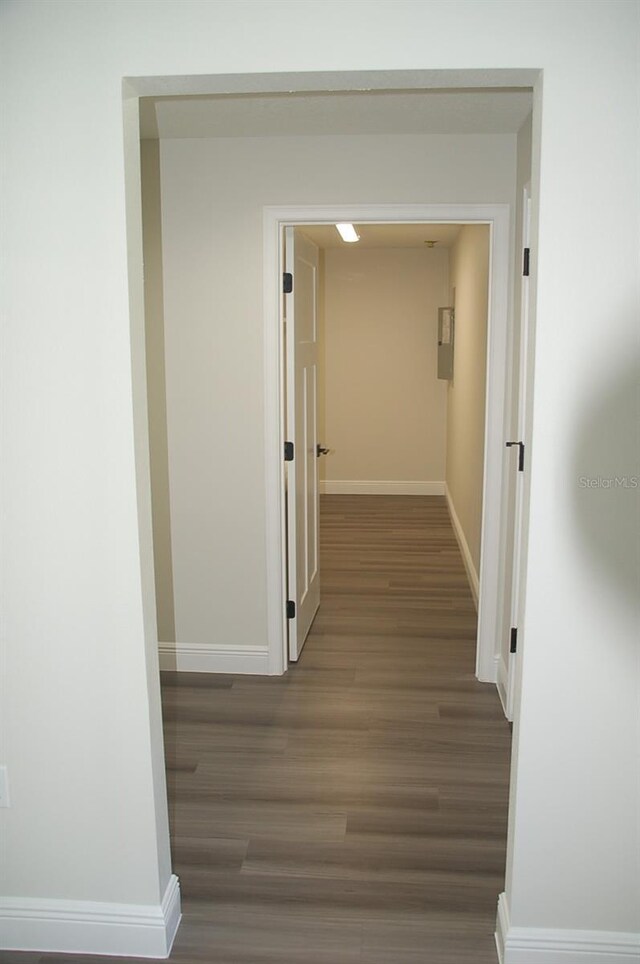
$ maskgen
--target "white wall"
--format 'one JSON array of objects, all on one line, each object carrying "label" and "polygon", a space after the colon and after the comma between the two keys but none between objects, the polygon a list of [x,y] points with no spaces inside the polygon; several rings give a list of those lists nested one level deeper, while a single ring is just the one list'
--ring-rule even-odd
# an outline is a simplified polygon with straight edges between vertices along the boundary
[{"label": "white wall", "polygon": [[446,452],[446,481],[448,493],[468,551],[476,584],[480,569],[484,463],[486,377],[490,239],[488,225],[463,225],[450,253],[450,290],[455,292],[455,303],[452,297],[447,301],[455,306],[454,365],[453,379],[448,383],[447,398]]},{"label": "white wall", "polygon": [[[604,934],[620,945],[616,932],[640,931],[637,752],[637,594],[631,589],[635,532],[625,520],[633,492],[579,488],[579,476],[633,471],[634,420],[632,362],[637,353],[638,285],[638,4],[621,0],[543,4],[534,0],[412,3],[279,2],[94,2],[4,3],[1,63],[5,160],[2,277],[4,432],[3,593],[6,685],[2,752],[12,778],[13,809],[1,812],[5,893],[82,900],[157,901],[161,876],[155,832],[157,799],[149,764],[149,747],[160,744],[160,721],[145,664],[145,635],[136,510],[120,78],[252,71],[477,68],[494,85],[497,69],[542,68],[545,80],[536,85],[533,188],[540,205],[534,228],[533,266],[537,307],[526,586],[507,886],[511,924],[530,945],[554,928],[552,949],[538,957],[552,963],[563,935]],[[421,201],[432,195],[428,157],[417,158],[414,173],[422,167]],[[459,170],[455,165],[436,179],[440,196],[453,190]],[[394,193],[415,195],[415,187],[402,169]],[[259,384],[258,350],[249,337],[248,365]],[[612,243],[587,244],[595,229]],[[255,464],[253,454],[233,466],[243,470]],[[249,425],[251,441],[260,449],[260,431]]]},{"label": "white wall", "polygon": [[[258,483],[264,471],[262,300],[263,204],[390,202],[429,197],[431,201],[512,201],[515,175],[515,137],[510,135],[462,136],[411,136],[234,137],[161,141],[162,210],[166,376],[176,641],[182,646],[209,645],[249,648],[267,644],[264,487]],[[426,455],[419,472],[435,471],[437,461],[427,464]],[[417,466],[404,465],[416,479]],[[443,438],[435,439],[442,455]],[[332,251],[324,257],[328,269]]]},{"label": "white wall", "polygon": [[324,441],[332,453],[321,460],[321,477],[329,481],[376,481],[444,483],[446,447],[446,383],[437,379],[437,307],[446,303],[448,275],[448,250],[423,248],[371,249],[354,247],[326,250],[324,261],[324,317],[321,377],[324,382]]}]

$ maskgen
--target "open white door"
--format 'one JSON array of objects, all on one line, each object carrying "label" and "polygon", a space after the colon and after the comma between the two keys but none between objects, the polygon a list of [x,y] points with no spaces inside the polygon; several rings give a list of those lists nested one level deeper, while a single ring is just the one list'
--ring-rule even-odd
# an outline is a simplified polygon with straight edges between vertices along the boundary
[{"label": "open white door", "polygon": [[513,544],[509,590],[510,604],[510,629],[505,711],[508,719],[513,720],[517,651],[517,638],[521,609],[521,576],[523,524],[524,471],[526,464],[526,417],[529,316],[529,258],[531,203],[528,186],[524,190],[523,209],[522,244],[525,265],[521,282],[521,299],[517,386],[517,420],[516,439],[507,443],[510,447],[510,485],[514,486],[513,517]]},{"label": "open white door", "polygon": [[287,419],[286,437],[293,445],[293,459],[287,462],[288,593],[289,607],[289,658],[294,661],[298,660],[320,602],[319,555],[319,510],[317,414],[318,341],[317,324],[318,248],[297,228],[287,227],[285,231],[285,271],[292,276],[292,292],[285,294]]}]

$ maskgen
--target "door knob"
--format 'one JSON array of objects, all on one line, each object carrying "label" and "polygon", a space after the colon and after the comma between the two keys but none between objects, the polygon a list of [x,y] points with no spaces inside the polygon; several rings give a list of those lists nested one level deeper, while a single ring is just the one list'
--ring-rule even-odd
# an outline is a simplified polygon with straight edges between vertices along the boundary
[{"label": "door knob", "polygon": [[316,447],[316,454],[318,458],[321,456],[329,454],[330,450],[318,443]]}]

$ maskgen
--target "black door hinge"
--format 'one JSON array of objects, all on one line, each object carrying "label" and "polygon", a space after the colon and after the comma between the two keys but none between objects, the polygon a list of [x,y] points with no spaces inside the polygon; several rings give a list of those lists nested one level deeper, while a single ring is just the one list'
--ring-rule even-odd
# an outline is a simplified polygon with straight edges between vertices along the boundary
[{"label": "black door hinge", "polygon": [[506,447],[519,446],[518,471],[520,472],[524,472],[525,447],[524,443],[520,441],[509,441],[505,443]]},{"label": "black door hinge", "polygon": [[283,293],[286,294],[292,293],[293,289],[293,274],[289,272],[283,272]]},{"label": "black door hinge", "polygon": [[510,633],[510,653],[515,654],[517,650],[517,635],[518,631],[516,627],[512,627]]},{"label": "black door hinge", "polygon": [[294,601],[288,599],[286,606],[286,611],[287,619],[291,619],[295,618],[296,614],[296,606]]},{"label": "black door hinge", "polygon": [[530,273],[530,247],[525,247],[523,251],[523,276],[529,277]]},{"label": "black door hinge", "polygon": [[289,441],[285,441],[284,446],[284,461],[294,461],[294,443]]}]

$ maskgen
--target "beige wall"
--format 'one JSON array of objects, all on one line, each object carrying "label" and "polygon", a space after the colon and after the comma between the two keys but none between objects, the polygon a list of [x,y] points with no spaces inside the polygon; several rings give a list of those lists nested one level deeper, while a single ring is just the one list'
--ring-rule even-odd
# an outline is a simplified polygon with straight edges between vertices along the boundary
[{"label": "beige wall", "polygon": [[324,292],[324,441],[333,452],[321,461],[325,480],[417,482],[443,482],[445,473],[446,416],[446,383],[437,379],[437,307],[446,303],[448,287],[448,253],[446,249],[361,249],[354,246],[325,251]]},{"label": "beige wall", "polygon": [[160,641],[175,641],[170,512],[164,341],[164,322],[159,141],[141,141],[141,147],[145,314],[145,334],[152,510],[154,541],[153,547],[155,578],[158,637]]},{"label": "beige wall", "polygon": [[479,575],[481,536],[484,443],[489,247],[489,228],[484,225],[464,225],[451,251],[450,262],[450,285],[455,294],[454,378],[449,384],[448,399],[446,478],[449,495],[465,537],[475,570]]},{"label": "beige wall", "polygon": [[515,178],[515,135],[353,136],[184,139],[161,141],[165,340],[171,519],[176,636],[179,644],[220,644],[237,648],[267,645],[264,473],[263,352],[263,205],[270,204],[390,203],[420,200],[456,202],[512,201]]}]

